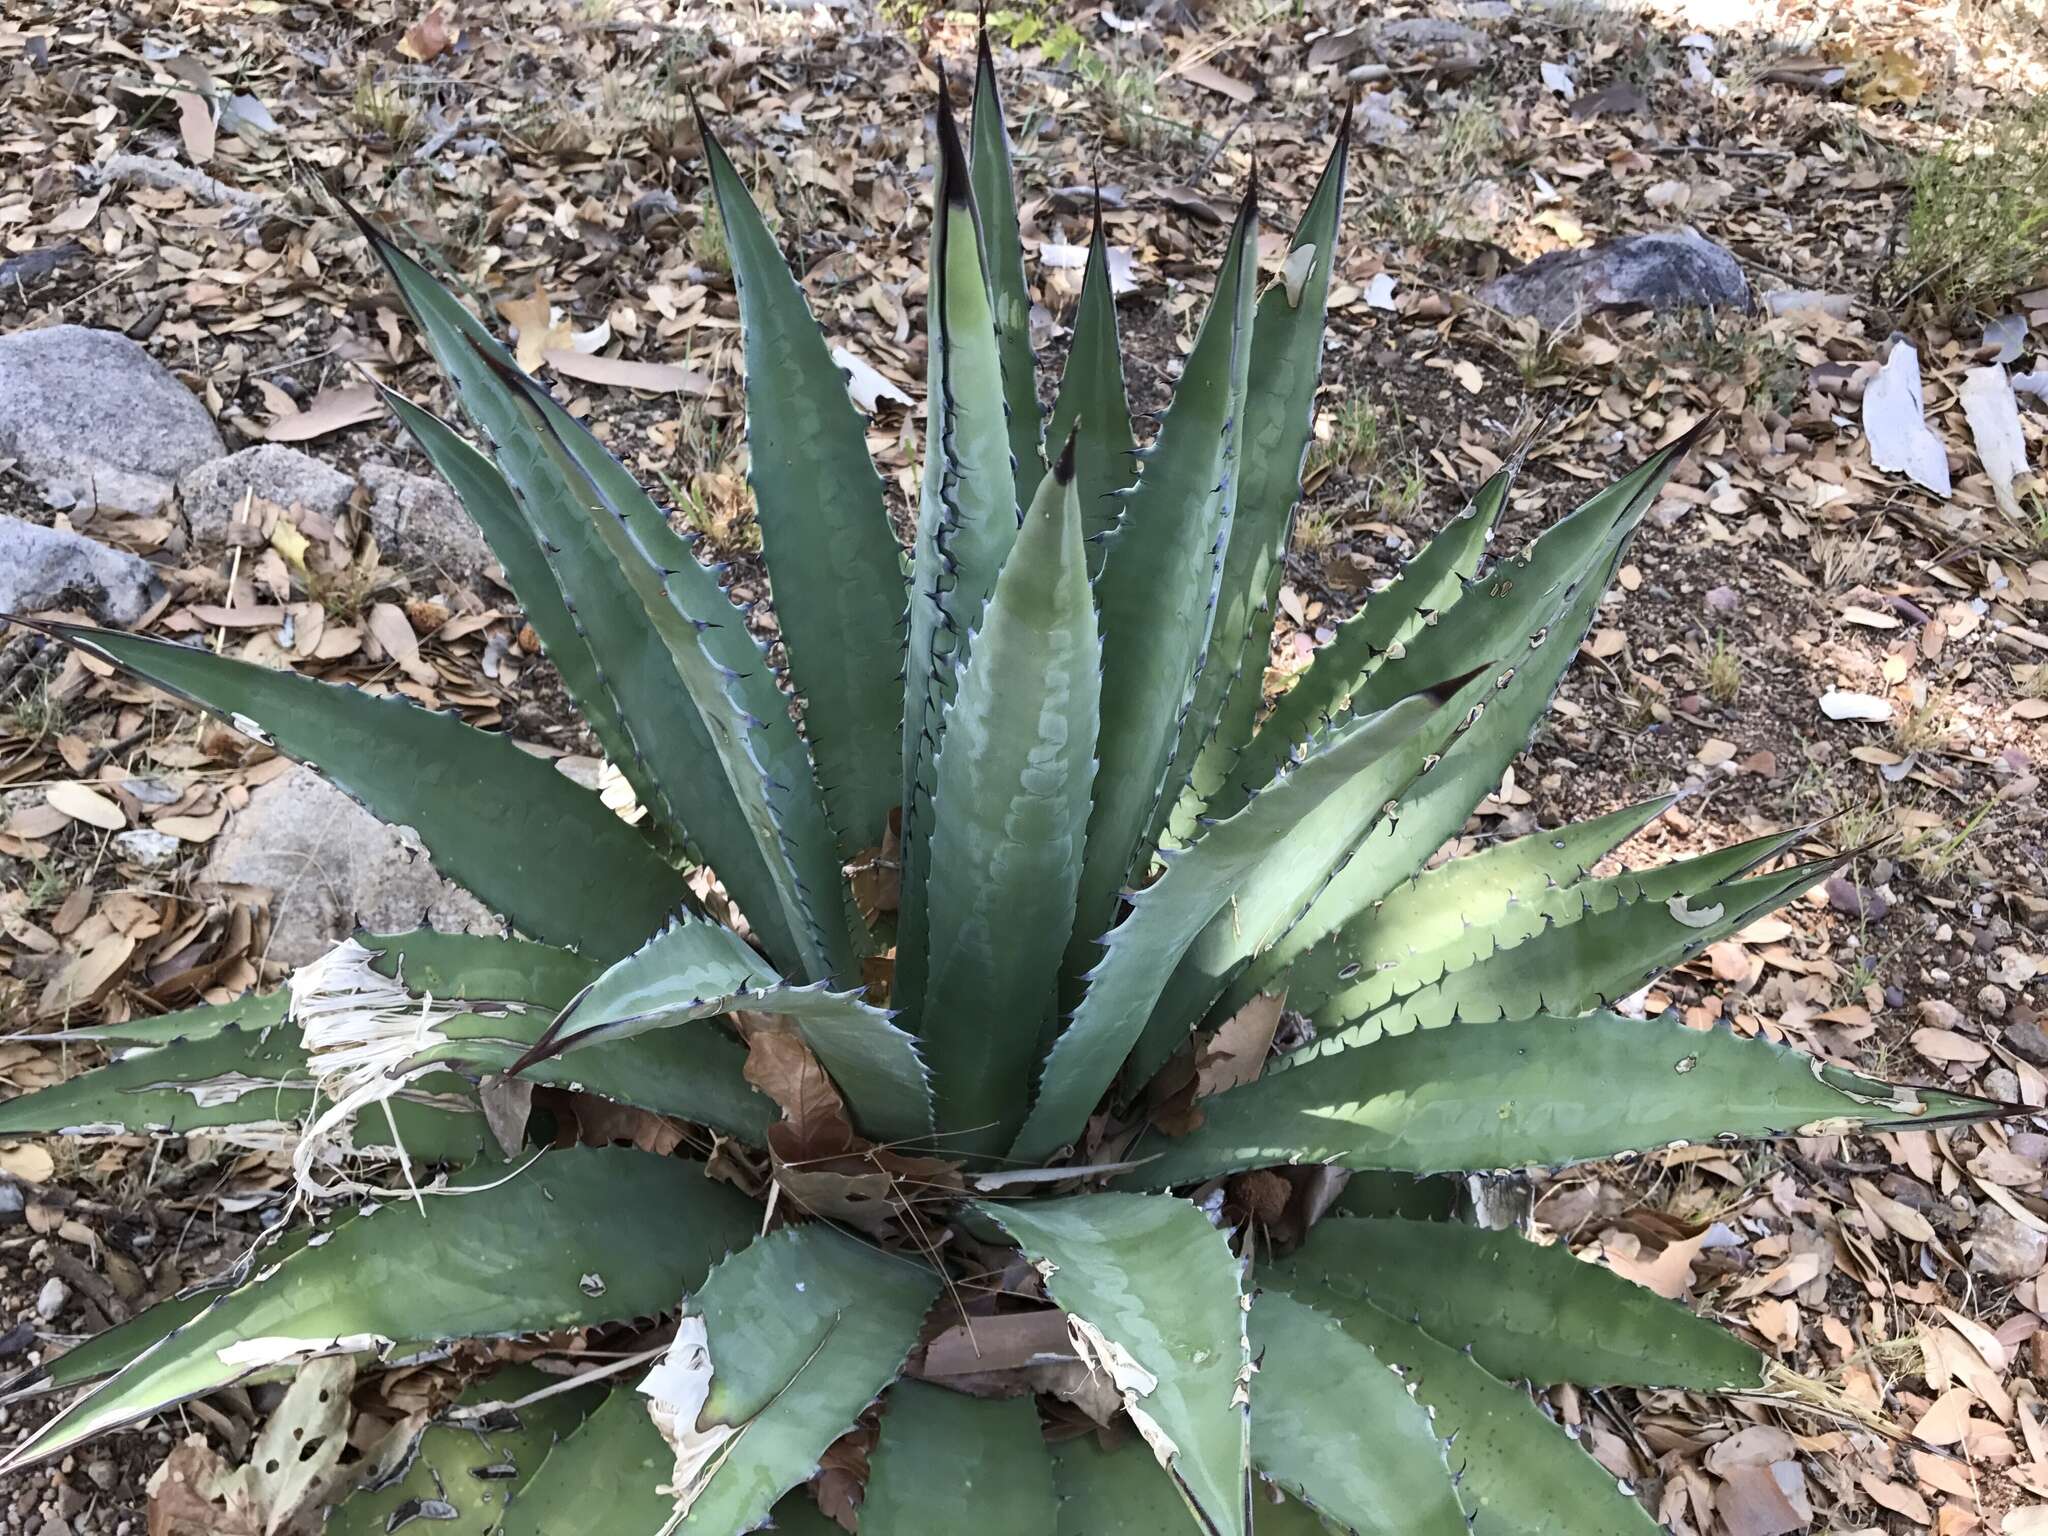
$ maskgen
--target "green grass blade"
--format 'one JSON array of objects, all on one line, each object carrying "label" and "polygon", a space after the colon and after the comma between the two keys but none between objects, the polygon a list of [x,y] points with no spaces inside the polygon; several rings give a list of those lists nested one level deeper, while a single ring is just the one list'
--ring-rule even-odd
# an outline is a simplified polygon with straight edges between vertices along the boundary
[{"label": "green grass blade", "polygon": [[1225,1236],[1192,1204],[1170,1197],[1095,1194],[1011,1204],[977,1203],[974,1210],[1005,1228],[1039,1269],[1049,1294],[1109,1373],[1145,1439],[1206,1530],[1221,1536],[1246,1536],[1250,1506],[1248,1404],[1251,1367],[1239,1262]]},{"label": "green grass blade", "polygon": [[1100,657],[1070,445],[1036,497],[988,604],[952,709],[937,764],[936,827],[931,840],[931,958],[919,1034],[934,1078],[939,1128],[950,1152],[995,1153],[1010,1143],[1022,1121],[1040,1045],[1056,1013],[1058,968],[1072,925],[1095,766]]},{"label": "green grass blade", "polygon": [[[1389,787],[1408,781],[1436,736],[1447,731],[1452,709],[1422,697],[1346,727],[1323,750],[1233,818],[1210,829],[1196,846],[1173,855],[1162,878],[1138,894],[1129,916],[1102,941],[1103,956],[1090,977],[1081,1005],[1047,1057],[1036,1101],[1010,1156],[1030,1163],[1048,1158],[1080,1133],[1102,1094],[1137,1047],[1173,969],[1220,913],[1227,919],[1241,887],[1258,871],[1278,878],[1254,894],[1278,912],[1296,873],[1269,859],[1277,845],[1292,846],[1301,828],[1336,824],[1348,829],[1368,824],[1390,798]],[[1165,1037],[1155,1034],[1155,1053]]]},{"label": "green grass blade", "polygon": [[[918,1339],[921,1322],[940,1289],[936,1275],[915,1260],[873,1249],[826,1225],[778,1230],[718,1266],[685,1305],[686,1318],[699,1319],[710,1362],[708,1391],[691,1429],[725,1437],[700,1478],[679,1491],[675,1536],[724,1536],[757,1528],[780,1496],[813,1476],[823,1453],[894,1379]],[[650,1390],[671,1366],[663,1365],[643,1385]]]},{"label": "green grass blade", "polygon": [[1356,1536],[1470,1536],[1465,1513],[1458,1500],[1444,1446],[1427,1412],[1390,1365],[1329,1317],[1285,1293],[1267,1290],[1254,1300],[1249,1323],[1253,1354],[1260,1362],[1252,1393],[1252,1454],[1260,1472]]},{"label": "green grass blade", "polygon": [[[1408,562],[1385,589],[1373,595],[1359,613],[1339,627],[1332,641],[1320,649],[1239,753],[1220,769],[1214,764],[1196,786],[1206,794],[1208,815],[1229,815],[1277,773],[1332,720],[1342,717],[1359,688],[1395,647],[1404,645],[1456,600],[1477,571],[1506,495],[1509,475],[1504,471],[1484,484],[1469,506]],[[1254,658],[1263,667],[1263,651]]]},{"label": "green grass blade", "polygon": [[1489,1373],[1506,1380],[1603,1386],[1680,1387],[1701,1391],[1758,1390],[1765,1384],[1766,1359],[1726,1329],[1595,1263],[1579,1261],[1563,1245],[1539,1245],[1512,1232],[1483,1230],[1463,1223],[1395,1219],[1325,1218],[1298,1252],[1274,1263],[1283,1285],[1307,1282],[1414,1322],[1441,1342],[1469,1352]]},{"label": "green grass blade", "polygon": [[1217,607],[1194,695],[1167,779],[1172,842],[1185,844],[1245,744],[1261,696],[1276,602],[1314,419],[1329,286],[1343,204],[1350,136],[1348,108],[1328,161],[1291,242],[1289,259],[1310,261],[1298,282],[1275,282],[1258,302],[1252,334],[1242,433],[1240,488],[1230,525]]},{"label": "green grass blade", "polygon": [[122,633],[49,623],[41,630],[259,734],[286,755],[309,763],[384,821],[414,827],[438,869],[532,937],[609,957],[651,931],[688,891],[643,835],[617,818],[597,798],[509,740],[416,705],[216,656],[208,651]]},{"label": "green grass blade", "polygon": [[702,137],[738,292],[745,357],[749,471],[777,615],[794,686],[805,702],[805,726],[842,863],[883,842],[889,812],[899,803],[903,591],[899,548],[866,444],[866,429],[800,289],[724,150],[707,128]]},{"label": "green grass blade", "polygon": [[1416,1401],[1429,1413],[1437,1436],[1448,1442],[1447,1454],[1457,1479],[1457,1492],[1472,1521],[1471,1529],[1513,1536],[1656,1536],[1662,1529],[1599,1463],[1564,1436],[1523,1390],[1501,1382],[1460,1351],[1434,1339],[1418,1327],[1362,1302],[1352,1302],[1311,1285],[1293,1287],[1291,1297],[1340,1323],[1343,1333],[1398,1371]]},{"label": "green grass blade", "polygon": [[[226,1297],[48,1424],[5,1458],[5,1472],[63,1453],[99,1433],[269,1368],[337,1350],[379,1352],[396,1342],[505,1336],[656,1315],[702,1278],[725,1251],[748,1240],[757,1226],[757,1207],[731,1187],[709,1180],[700,1164],[623,1149],[591,1149],[552,1154],[510,1179],[494,1169],[471,1194],[428,1198],[424,1216],[406,1200],[346,1223],[319,1247],[306,1247]],[[504,1256],[516,1250],[521,1263],[508,1269]]]},{"label": "green grass blade", "polygon": [[940,156],[935,184],[927,312],[930,328],[924,475],[914,554],[904,698],[901,888],[893,1000],[915,1026],[929,962],[928,879],[937,757],[950,707],[985,603],[1015,540],[1019,521],[995,321],[982,260],[969,168],[943,88],[938,111]]},{"label": "green grass blade", "polygon": [[1032,1398],[975,1399],[913,1380],[891,1387],[861,1507],[861,1536],[921,1536],[933,1532],[976,1532],[980,1536],[1052,1536],[1058,1513],[1051,1461]]},{"label": "green grass blade", "polygon": [[874,1137],[892,1140],[925,1136],[933,1125],[928,1075],[912,1038],[854,992],[832,992],[825,983],[793,985],[723,925],[683,917],[675,921],[635,953],[617,962],[568,1008],[526,1054],[519,1070],[555,1055],[562,1076],[580,1078],[575,1065],[592,1049],[742,1009],[787,1015],[843,1093],[856,1120]]},{"label": "green grass blade", "polygon": [[1320,1163],[1415,1173],[1556,1166],[1679,1142],[1818,1133],[1862,1126],[1920,1128],[1990,1117],[2002,1107],[1980,1099],[1880,1083],[1769,1042],[1743,1040],[1724,1030],[1694,1031],[1671,1019],[1634,1020],[1600,1014],[1475,1022],[1379,1039],[1321,1056],[1202,1101],[1204,1123],[1187,1137],[1144,1140],[1135,1155],[1155,1158],[1123,1183],[1151,1189],[1264,1165]]},{"label": "green grass blade", "polygon": [[1049,424],[1048,440],[1057,443],[1075,442],[1076,471],[1091,577],[1099,576],[1107,546],[1107,535],[1117,522],[1121,503],[1119,496],[1136,479],[1135,442],[1125,390],[1114,296],[1108,269],[1108,250],[1098,201],[1068,355]]},{"label": "green grass blade", "polygon": [[970,131],[970,175],[979,223],[982,257],[989,284],[1004,391],[1018,504],[1028,505],[1047,469],[1030,326],[1031,303],[1021,244],[1011,146],[988,35],[984,27],[977,38],[977,62]]},{"label": "green grass blade", "polygon": [[1252,184],[1240,209],[1209,308],[1144,468],[1111,535],[1097,591],[1104,650],[1098,789],[1091,817],[1075,933],[1065,964],[1069,1001],[1093,962],[1096,938],[1114,923],[1125,881],[1142,877],[1153,853],[1151,833],[1162,813],[1167,775],[1209,641],[1242,473],[1242,445],[1257,269],[1256,183]]}]

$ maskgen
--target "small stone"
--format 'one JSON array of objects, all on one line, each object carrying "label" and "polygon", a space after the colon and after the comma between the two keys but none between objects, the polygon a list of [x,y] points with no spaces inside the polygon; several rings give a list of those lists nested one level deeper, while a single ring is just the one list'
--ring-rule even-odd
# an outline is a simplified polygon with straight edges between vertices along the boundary
[{"label": "small stone", "polygon": [[19,472],[39,488],[48,504],[61,507],[106,508],[137,514],[155,513],[168,501],[180,474],[225,452],[219,433],[201,401],[134,341],[118,332],[63,324],[0,336],[0,458],[15,458]]},{"label": "small stone", "polygon": [[487,542],[454,493],[440,480],[411,474],[386,465],[365,465],[361,477],[373,496],[368,512],[370,526],[387,563],[417,573],[437,575],[462,586],[472,586],[493,559]]},{"label": "small stone", "polygon": [[2017,1075],[2011,1069],[2002,1066],[1992,1068],[1986,1072],[1982,1080],[1982,1092],[1993,1099],[2010,1104],[2019,1102],[2021,1089]]},{"label": "small stone", "polygon": [[118,1469],[115,1463],[110,1459],[102,1457],[88,1463],[86,1469],[87,1476],[94,1485],[103,1492],[111,1491],[118,1479]]},{"label": "small stone", "polygon": [[161,598],[164,589],[153,568],[138,556],[109,548],[75,531],[53,528],[12,516],[0,516],[0,612],[30,614],[75,603],[86,607],[100,622],[124,626],[135,623]]},{"label": "small stone", "polygon": [[162,867],[175,861],[181,845],[177,838],[152,828],[138,828],[116,834],[111,840],[120,857],[148,868]]},{"label": "small stone", "polygon": [[1975,1226],[1968,1243],[1971,1269],[1997,1280],[2014,1282],[2035,1277],[2048,1262],[2048,1237],[2023,1225],[1997,1204],[1987,1201],[1977,1205]]},{"label": "small stone", "polygon": [[2015,1053],[2036,1066],[2048,1066],[2048,1031],[2044,1031],[2038,1019],[2031,1017],[2017,1018],[2003,1027],[2002,1036],[2005,1045]]},{"label": "small stone", "polygon": [[2008,1007],[2008,999],[2004,989],[1995,984],[1987,984],[1977,992],[1977,1001],[1981,1009],[1992,1018],[2003,1018]]},{"label": "small stone", "polygon": [[1704,596],[1705,605],[1711,611],[1722,613],[1732,613],[1738,611],[1741,605],[1741,595],[1735,588],[1726,585],[1713,588],[1706,592]]},{"label": "small stone", "polygon": [[60,1278],[53,1276],[44,1283],[38,1294],[35,1305],[36,1313],[45,1321],[53,1320],[59,1315],[70,1299],[71,1293],[69,1287]]},{"label": "small stone", "polygon": [[1930,1027],[1953,1031],[1958,1030],[1964,1022],[1964,1017],[1958,1008],[1942,999],[1925,999],[1918,1006],[1918,1011],[1924,1024]]},{"label": "small stone", "polygon": [[327,519],[335,518],[347,506],[356,484],[352,478],[302,452],[280,444],[262,444],[207,463],[187,472],[178,482],[179,498],[193,540],[201,546],[216,546],[226,541],[231,527],[251,495],[287,509],[297,507]]},{"label": "small stone", "polygon": [[1623,308],[1663,310],[1702,307],[1750,309],[1750,291],[1741,267],[1732,253],[1687,226],[1600,242],[1588,248],[1550,252],[1492,281],[1479,291],[1480,301],[1511,316],[1533,316],[1547,329],[1559,329],[1597,310]]}]

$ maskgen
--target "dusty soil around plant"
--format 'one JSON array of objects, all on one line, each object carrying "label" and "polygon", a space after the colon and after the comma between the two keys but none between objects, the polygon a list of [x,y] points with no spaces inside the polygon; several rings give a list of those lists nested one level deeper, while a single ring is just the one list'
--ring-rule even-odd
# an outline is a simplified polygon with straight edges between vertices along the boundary
[{"label": "dusty soil around plant", "polygon": [[[2002,509],[1957,399],[1991,319],[2022,317],[2021,371],[2048,350],[2048,269],[1964,301],[1938,300],[1906,252],[1912,158],[1961,141],[2048,86],[2041,15],[2010,4],[1597,6],[1492,0],[1370,17],[1323,1],[1071,9],[1052,3],[998,18],[1044,359],[1061,358],[1097,184],[1109,239],[1132,279],[1119,304],[1133,407],[1160,411],[1202,311],[1227,218],[1256,162],[1271,270],[1351,100],[1358,125],[1311,467],[1268,679],[1276,689],[1504,459],[1529,448],[1496,548],[1512,550],[1624,465],[1713,412],[1719,421],[1650,515],[1539,737],[1465,831],[1475,845],[1679,789],[1687,797],[1622,852],[1642,864],[1798,825],[1801,856],[1849,856],[1837,878],[1632,1000],[1898,1077],[2048,1107],[2048,817],[2038,779],[2048,705],[2047,415],[2022,410],[2033,499]],[[678,366],[677,389],[647,394],[553,371],[553,387],[763,596],[743,475],[736,314],[685,93],[702,103],[758,190],[828,332],[911,403],[924,398],[923,270],[934,66],[971,76],[971,16],[616,0],[464,7],[21,3],[0,28],[0,259],[74,241],[79,257],[0,291],[0,332],[67,322],[128,331],[204,400],[231,448],[283,439],[340,468],[425,465],[381,415],[337,424],[365,373],[451,415],[453,406],[328,190],[374,211],[491,314],[554,346]],[[1837,1396],[1837,1411],[1674,1393],[1551,1393],[1555,1412],[1678,1533],[2048,1531],[2048,1118],[1971,1129],[1674,1150],[1536,1181],[1537,1230],[1720,1318]],[[262,895],[206,886],[207,833],[162,868],[124,863],[102,828],[46,811],[51,786],[130,773],[175,781],[187,823],[238,810],[267,771],[261,750],[14,632],[0,726],[0,1092],[34,1089],[95,1060],[91,1047],[37,1037],[279,982]],[[559,752],[594,752],[491,575],[457,580],[395,545],[326,606],[334,653],[295,658],[238,613],[313,600],[265,541],[204,545],[180,518],[52,510],[24,475],[0,464],[0,511],[71,526],[151,560],[169,589],[148,627],[414,698]],[[286,1168],[200,1140],[0,1144],[0,1372],[28,1367],[218,1267],[287,1201]],[[1686,223],[1735,254],[1754,309],[1596,314],[1554,333],[1477,301],[1487,281],[1541,254]],[[0,1530],[143,1532],[149,1471],[188,1433],[244,1452],[261,1404],[231,1391],[0,1485]],[[1872,463],[1861,402],[1895,332],[1915,343],[1956,482],[1945,500]],[[913,502],[921,413],[883,395],[869,437],[899,515]],[[411,619],[422,667],[402,667],[367,618],[382,603]],[[99,176],[113,155],[150,155],[179,174],[165,187]],[[1833,690],[1883,699],[1888,721],[1830,720],[1818,701]],[[0,1441],[12,1444],[51,1404],[0,1407]],[[176,978],[149,964],[177,939]]]}]

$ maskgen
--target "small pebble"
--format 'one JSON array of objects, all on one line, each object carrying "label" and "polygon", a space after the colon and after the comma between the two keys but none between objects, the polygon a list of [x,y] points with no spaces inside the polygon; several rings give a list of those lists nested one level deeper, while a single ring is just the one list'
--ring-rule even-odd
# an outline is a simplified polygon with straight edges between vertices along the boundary
[{"label": "small pebble", "polygon": [[54,1320],[68,1303],[71,1293],[69,1287],[59,1278],[52,1276],[41,1288],[36,1301],[36,1312],[45,1321]]},{"label": "small pebble", "polygon": [[2007,1011],[2008,1001],[2005,991],[1996,984],[1987,984],[1977,992],[1977,1003],[1991,1018],[2002,1018]]}]

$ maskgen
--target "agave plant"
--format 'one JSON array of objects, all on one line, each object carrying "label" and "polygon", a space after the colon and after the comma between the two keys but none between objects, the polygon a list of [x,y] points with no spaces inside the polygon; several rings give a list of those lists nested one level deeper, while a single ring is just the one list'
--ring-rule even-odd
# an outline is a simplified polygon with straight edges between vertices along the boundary
[{"label": "agave plant", "polygon": [[[1633,873],[1589,874],[1668,798],[1437,862],[1537,723],[1643,513],[1693,437],[1670,442],[1513,557],[1487,559],[1506,471],[1366,604],[1269,710],[1262,696],[1275,600],[1308,443],[1347,160],[1344,130],[1273,279],[1261,286],[1255,190],[1245,192],[1196,341],[1152,445],[1135,449],[1099,223],[1045,437],[1005,127],[985,45],[967,147],[941,99],[932,211],[924,484],[907,568],[853,407],[800,289],[716,138],[703,141],[741,305],[751,470],[783,659],[773,664],[719,578],[599,441],[376,227],[362,227],[484,447],[395,393],[388,403],[473,514],[591,731],[638,799],[631,822],[513,742],[419,707],[146,638],[46,623],[45,630],[318,766],[506,919],[513,936],[358,935],[273,994],[93,1031],[112,1063],[0,1110],[0,1132],[188,1132],[288,1146],[314,1225],[280,1228],[215,1285],[170,1300],[38,1369],[17,1390],[85,1389],[6,1460],[16,1468],[228,1384],[306,1374],[311,1362],[530,1359],[583,1340],[660,1359],[563,1386],[521,1365],[474,1381],[461,1407],[329,1470],[330,1531],[392,1530],[425,1517],[518,1536],[820,1527],[810,1483],[844,1436],[863,1536],[934,1532],[1637,1532],[1656,1528],[1637,1500],[1549,1422],[1529,1383],[1762,1390],[1774,1377],[1749,1343],[1558,1248],[1451,1219],[1432,1175],[1565,1164],[1684,1140],[1939,1123],[1996,1112],[1984,1101],[1881,1084],[1768,1042],[1601,1010],[1825,876],[1833,863],[1779,865],[1796,832]],[[604,1100],[684,1128],[681,1152],[573,1144],[574,1106]],[[1282,998],[1310,1043],[1266,1059]]]}]

